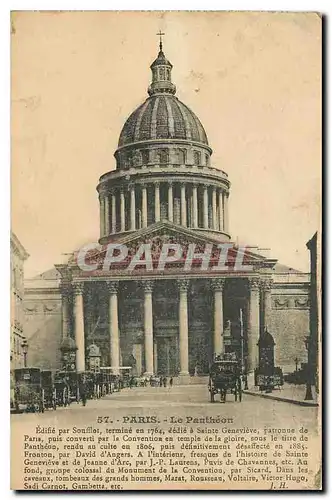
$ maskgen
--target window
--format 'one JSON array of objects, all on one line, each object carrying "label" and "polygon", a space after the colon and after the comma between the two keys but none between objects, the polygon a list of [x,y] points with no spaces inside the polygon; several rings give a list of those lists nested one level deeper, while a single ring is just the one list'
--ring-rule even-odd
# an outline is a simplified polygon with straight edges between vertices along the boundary
[{"label": "window", "polygon": [[125,158],[125,168],[130,168],[132,165],[132,157],[131,153],[128,153]]},{"label": "window", "polygon": [[169,82],[171,78],[170,77],[170,70],[168,69],[166,69],[166,78]]},{"label": "window", "polygon": [[195,151],[194,154],[194,165],[198,166],[201,165],[201,153],[197,151]]},{"label": "window", "polygon": [[164,69],[163,67],[159,69],[159,74],[160,80],[165,80],[165,67]]},{"label": "window", "polygon": [[133,156],[133,160],[134,166],[138,166],[141,165],[142,161],[141,154],[140,152],[136,150]]},{"label": "window", "polygon": [[149,151],[147,150],[143,150],[142,152],[141,150],[142,160],[143,165],[145,165],[149,163]]},{"label": "window", "polygon": [[205,162],[206,166],[209,166],[209,156],[207,153],[205,156]]},{"label": "window", "polygon": [[178,163],[181,165],[185,164],[185,151],[181,149],[178,149],[177,154],[178,159]]},{"label": "window", "polygon": [[166,150],[158,150],[159,163],[162,164],[167,164],[168,162],[168,151]]}]

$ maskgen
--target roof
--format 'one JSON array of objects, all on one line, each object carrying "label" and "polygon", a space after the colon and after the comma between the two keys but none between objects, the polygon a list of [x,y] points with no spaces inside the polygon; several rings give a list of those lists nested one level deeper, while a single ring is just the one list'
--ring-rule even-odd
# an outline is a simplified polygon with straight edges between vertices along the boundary
[{"label": "roof", "polygon": [[120,147],[142,141],[166,139],[176,139],[192,141],[208,145],[208,140],[204,128],[197,116],[184,104],[176,97],[170,94],[157,94],[150,97],[132,113],[126,121],[121,132],[118,145]]},{"label": "roof", "polygon": [[27,252],[22,244],[18,238],[12,230],[11,233],[10,238],[11,250],[18,253],[23,260],[26,260],[29,256],[28,252]]}]

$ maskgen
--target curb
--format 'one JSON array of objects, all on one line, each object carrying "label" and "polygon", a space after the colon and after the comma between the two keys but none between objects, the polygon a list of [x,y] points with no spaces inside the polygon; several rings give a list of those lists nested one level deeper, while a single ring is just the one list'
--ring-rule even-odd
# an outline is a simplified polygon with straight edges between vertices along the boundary
[{"label": "curb", "polygon": [[244,390],[243,393],[246,394],[263,398],[278,401],[294,404],[299,406],[314,407],[319,407],[318,403],[313,402],[309,401],[301,401],[279,396],[273,396],[265,394],[255,392],[247,390]]}]

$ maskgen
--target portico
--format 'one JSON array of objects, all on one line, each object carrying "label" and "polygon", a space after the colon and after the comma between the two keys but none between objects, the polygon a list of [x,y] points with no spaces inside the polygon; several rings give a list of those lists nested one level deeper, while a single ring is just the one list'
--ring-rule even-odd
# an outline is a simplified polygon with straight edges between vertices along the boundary
[{"label": "portico", "polygon": [[[130,279],[108,277],[104,279],[75,281],[62,287],[63,293],[64,314],[72,318],[63,322],[63,338],[74,337],[76,344],[76,371],[84,371],[86,366],[85,351],[91,340],[91,334],[93,330],[93,339],[101,348],[104,364],[117,368],[122,365],[128,366],[129,359],[134,360],[136,374],[149,376],[155,374],[184,377],[195,374],[200,375],[206,374],[215,353],[237,350],[240,357],[242,350],[245,364],[248,372],[252,372],[257,365],[257,344],[261,330],[268,319],[268,278],[256,276],[235,278],[230,275],[221,277],[195,277],[182,275],[171,278],[161,277]],[[244,327],[241,333],[238,321],[239,309],[244,313]],[[227,332],[226,325],[230,321],[232,325],[231,331]],[[264,316],[264,324],[260,321]]]}]

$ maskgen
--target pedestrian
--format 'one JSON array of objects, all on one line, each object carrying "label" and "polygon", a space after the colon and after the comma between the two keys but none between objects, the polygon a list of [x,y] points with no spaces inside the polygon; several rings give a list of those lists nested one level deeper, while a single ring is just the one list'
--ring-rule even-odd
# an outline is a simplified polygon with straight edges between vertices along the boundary
[{"label": "pedestrian", "polygon": [[163,379],[161,375],[160,377],[159,384],[161,388],[163,384]]},{"label": "pedestrian", "polygon": [[82,403],[83,406],[86,406],[87,396],[86,389],[86,385],[85,378],[83,377],[80,384],[79,389],[80,396]]},{"label": "pedestrian", "polygon": [[165,377],[163,379],[163,383],[165,389],[167,386],[167,378]]},{"label": "pedestrian", "polygon": [[170,387],[174,386],[173,385],[173,377],[171,377],[169,383]]}]

